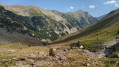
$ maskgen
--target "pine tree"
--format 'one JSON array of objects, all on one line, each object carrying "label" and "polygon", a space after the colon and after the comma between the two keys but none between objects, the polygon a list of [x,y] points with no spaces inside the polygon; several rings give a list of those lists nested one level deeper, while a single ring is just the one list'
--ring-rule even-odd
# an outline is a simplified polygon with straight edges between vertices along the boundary
[{"label": "pine tree", "polygon": [[52,48],[50,48],[49,53],[49,55],[54,57],[55,55],[55,54]]},{"label": "pine tree", "polygon": [[79,41],[78,40],[77,47],[80,47],[81,46]]},{"label": "pine tree", "polygon": [[31,47],[30,43],[28,46],[29,47]]},{"label": "pine tree", "polygon": [[73,45],[71,43],[70,48],[73,49]]}]

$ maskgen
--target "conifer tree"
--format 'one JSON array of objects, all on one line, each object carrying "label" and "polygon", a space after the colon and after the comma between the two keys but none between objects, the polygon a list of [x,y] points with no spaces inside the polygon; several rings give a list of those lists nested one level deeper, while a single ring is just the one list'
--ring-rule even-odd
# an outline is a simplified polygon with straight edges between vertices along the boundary
[{"label": "conifer tree", "polygon": [[70,48],[73,49],[73,45],[71,43]]},{"label": "conifer tree", "polygon": [[50,48],[49,53],[49,55],[54,57],[55,55],[55,54],[52,48]]},{"label": "conifer tree", "polygon": [[79,41],[78,40],[77,47],[80,47],[81,45]]}]

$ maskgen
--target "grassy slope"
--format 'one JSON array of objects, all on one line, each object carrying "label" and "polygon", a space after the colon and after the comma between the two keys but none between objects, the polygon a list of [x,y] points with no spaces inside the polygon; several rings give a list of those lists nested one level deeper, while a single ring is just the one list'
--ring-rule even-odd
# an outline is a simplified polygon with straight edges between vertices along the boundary
[{"label": "grassy slope", "polygon": [[54,45],[65,45],[73,43],[75,43],[79,40],[81,43],[83,45],[89,48],[90,47],[96,43],[94,42],[102,42],[102,43],[111,38],[114,38],[117,34],[118,29],[119,31],[119,21],[118,17],[119,19],[119,14],[115,14],[117,15],[111,16],[111,17],[104,20],[102,20],[95,24],[86,28],[86,30],[78,34],[71,36],[71,35],[68,37],[64,39],[63,38],[60,40],[56,41]]}]

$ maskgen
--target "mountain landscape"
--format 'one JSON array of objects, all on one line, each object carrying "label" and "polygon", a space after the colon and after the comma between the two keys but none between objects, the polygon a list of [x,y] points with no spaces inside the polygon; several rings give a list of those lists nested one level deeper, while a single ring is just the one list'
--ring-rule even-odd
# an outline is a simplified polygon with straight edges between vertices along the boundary
[{"label": "mountain landscape", "polygon": [[39,7],[33,5],[29,6],[15,5],[2,5],[1,3],[0,8],[0,67],[119,67],[119,15],[119,9],[114,10],[107,14],[97,18],[92,16],[87,12],[80,10],[79,10],[75,12],[71,12],[65,13],[54,10],[51,10],[43,9]]},{"label": "mountain landscape", "polygon": [[117,31],[118,33],[118,22],[119,24],[118,13],[119,13],[118,9],[114,11],[117,13],[115,14],[113,14],[113,11],[111,12],[105,17],[101,20],[100,20],[96,23],[85,28],[80,31],[82,32],[76,33],[74,34],[60,39],[55,41],[54,43],[60,43],[70,41],[68,43],[72,41],[73,40],[77,41],[80,40],[86,44],[85,40],[86,41],[89,43],[87,45],[91,44],[94,45],[91,43],[97,42],[95,41],[100,42],[98,41],[104,42],[114,38],[115,39],[118,35]]},{"label": "mountain landscape", "polygon": [[[38,7],[34,6],[23,6],[17,5],[7,6],[1,5],[1,11],[6,11],[4,12],[3,12],[3,16],[6,16],[6,18],[8,17],[12,24],[13,21],[13,23],[15,22],[19,24],[20,25],[21,23],[21,28],[16,27],[16,29],[20,29],[21,29],[22,33],[21,31],[20,33],[29,35],[40,39],[41,40],[49,40],[47,41],[52,40],[50,41],[54,40],[55,40],[62,36],[72,33],[77,32],[82,28],[86,26],[90,25],[96,22],[97,20],[97,19],[93,17],[86,12],[82,11],[78,11],[75,13],[81,14],[83,14],[78,17],[78,19],[72,15],[71,14],[63,13],[56,11],[42,9]],[[17,30],[18,33],[19,30]],[[15,19],[18,18],[17,20]],[[13,16],[14,14],[14,18]]]}]

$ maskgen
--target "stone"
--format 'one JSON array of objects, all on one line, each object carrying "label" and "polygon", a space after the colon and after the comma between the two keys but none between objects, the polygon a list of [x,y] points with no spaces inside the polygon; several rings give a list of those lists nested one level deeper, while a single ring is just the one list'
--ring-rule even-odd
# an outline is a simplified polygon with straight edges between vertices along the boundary
[{"label": "stone", "polygon": [[90,64],[85,62],[83,62],[83,65],[86,66],[90,66]]},{"label": "stone", "polygon": [[34,60],[30,59],[26,59],[26,61],[28,61],[32,63],[34,63]]},{"label": "stone", "polygon": [[67,52],[69,50],[66,49],[63,51]]},{"label": "stone", "polygon": [[61,64],[61,62],[60,61],[56,61],[56,63]]},{"label": "stone", "polygon": [[8,52],[9,53],[13,53],[17,50],[12,49],[8,49],[7,53]]},{"label": "stone", "polygon": [[88,60],[90,60],[90,58],[85,59]]},{"label": "stone", "polygon": [[56,56],[57,60],[59,57],[60,56]]},{"label": "stone", "polygon": [[23,66],[23,62],[19,61],[20,62],[16,62],[15,66],[20,67],[21,67]]},{"label": "stone", "polygon": [[79,53],[81,50],[82,49],[78,49]]},{"label": "stone", "polygon": [[29,57],[36,57],[38,56],[34,54],[30,54],[30,55],[27,56]]},{"label": "stone", "polygon": [[36,65],[38,67],[51,65],[54,64],[52,62],[41,60],[42,61],[37,61],[33,64]]},{"label": "stone", "polygon": [[55,50],[57,49],[53,48],[54,51],[57,51]]},{"label": "stone", "polygon": [[42,57],[45,57],[47,55],[43,52],[38,52],[38,55]]},{"label": "stone", "polygon": [[63,64],[64,66],[70,63],[68,62],[63,62]]},{"label": "stone", "polygon": [[21,61],[25,61],[27,59],[23,58],[18,59]]},{"label": "stone", "polygon": [[34,36],[33,32],[32,35],[33,36]]},{"label": "stone", "polygon": [[73,61],[73,63],[77,63],[77,61]]},{"label": "stone", "polygon": [[15,56],[14,58],[11,59],[16,60]]},{"label": "stone", "polygon": [[56,50],[60,48],[61,47],[56,46],[58,47],[50,47],[54,50]]},{"label": "stone", "polygon": [[61,60],[65,60],[68,59],[64,56],[61,56],[60,59]]}]

